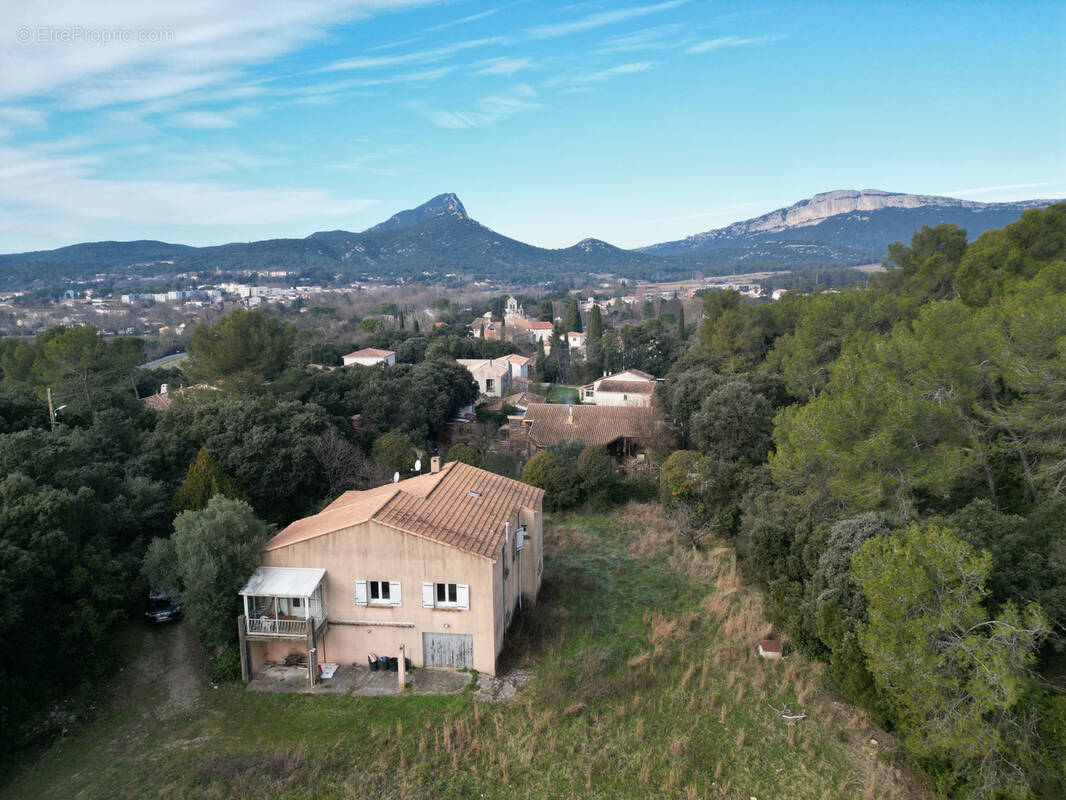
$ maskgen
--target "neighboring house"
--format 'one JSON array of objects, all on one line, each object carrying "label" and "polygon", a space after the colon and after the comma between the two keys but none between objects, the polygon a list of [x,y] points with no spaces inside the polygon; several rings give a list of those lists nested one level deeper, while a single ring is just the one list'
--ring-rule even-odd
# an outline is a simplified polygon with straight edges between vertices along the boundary
[{"label": "neighboring house", "polygon": [[511,375],[512,367],[510,363],[502,359],[457,359],[457,363],[461,364],[470,372],[478,386],[480,394],[491,397],[501,397],[506,395],[511,385]]},{"label": "neighboring house", "polygon": [[632,369],[606,376],[579,388],[581,403],[603,406],[651,406],[654,392],[657,382],[653,376],[639,370]]},{"label": "neighboring house", "polygon": [[554,325],[551,322],[537,321],[528,323],[528,329],[533,341],[550,343],[552,337]]},{"label": "neighboring house", "polygon": [[194,385],[190,387],[181,387],[174,391],[170,391],[168,383],[162,383],[158,393],[141,398],[141,402],[145,408],[157,411],[166,411],[172,407],[173,398],[189,392],[193,392],[203,390],[218,391],[218,387],[203,383]]},{"label": "neighboring house", "polygon": [[586,344],[587,334],[580,332],[569,332],[566,334],[568,346],[572,349],[584,348]]},{"label": "neighboring house", "polygon": [[441,468],[434,457],[433,472],[366,491],[348,491],[318,514],[293,522],[264,545],[263,562],[241,592],[246,613],[238,619],[242,672],[247,681],[264,663],[281,661],[294,650],[306,649],[310,676],[316,675],[316,661],[366,663],[370,652],[396,657],[401,644],[414,665],[467,668],[494,675],[505,632],[518,608],[536,602],[543,569],[542,512],[543,490],[456,461]]},{"label": "neighboring house", "polygon": [[529,366],[532,361],[531,358],[517,354],[510,354],[502,358],[496,360],[500,362],[506,362],[510,365],[511,375],[512,379],[528,379]]},{"label": "neighboring house", "polygon": [[[589,447],[604,447],[610,455],[620,459],[641,455],[655,447],[669,447],[674,439],[673,432],[657,409],[645,407],[537,404],[527,406],[519,431],[525,438],[525,450],[531,454],[557,442],[581,439]],[[511,444],[512,449],[521,448],[523,441]]]},{"label": "neighboring house", "polygon": [[395,352],[381,349],[371,348],[368,348],[350,353],[343,356],[343,366],[350,366],[356,365],[365,366],[372,366],[376,365],[387,366],[391,366],[395,364]]}]

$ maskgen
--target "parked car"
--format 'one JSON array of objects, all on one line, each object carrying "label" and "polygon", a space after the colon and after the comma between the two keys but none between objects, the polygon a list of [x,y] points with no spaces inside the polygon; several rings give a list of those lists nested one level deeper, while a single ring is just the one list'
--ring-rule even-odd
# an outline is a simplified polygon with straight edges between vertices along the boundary
[{"label": "parked car", "polygon": [[173,591],[159,590],[151,590],[146,598],[144,616],[146,624],[161,624],[180,620],[183,615],[181,605],[172,598]]}]

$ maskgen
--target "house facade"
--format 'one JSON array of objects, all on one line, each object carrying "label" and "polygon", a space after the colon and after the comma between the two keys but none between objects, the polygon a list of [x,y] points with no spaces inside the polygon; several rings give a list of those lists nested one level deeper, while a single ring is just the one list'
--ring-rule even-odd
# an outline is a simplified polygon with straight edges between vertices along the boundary
[{"label": "house facade", "polygon": [[507,394],[511,387],[512,373],[512,363],[504,359],[457,359],[457,363],[461,364],[470,372],[478,386],[479,394],[490,397],[501,397]]},{"label": "house facade", "polygon": [[392,351],[373,348],[367,348],[344,355],[342,358],[344,366],[351,366],[355,365],[366,366],[372,366],[376,365],[387,366],[391,366],[395,364],[396,354]]},{"label": "house facade", "polygon": [[396,657],[401,644],[414,665],[469,668],[494,675],[506,630],[520,606],[535,604],[543,569],[542,490],[456,461],[440,468],[434,459],[434,472],[370,490],[347,492],[320,513],[290,524],[263,547],[263,563],[242,592],[246,613],[239,618],[242,666],[246,679],[265,663],[281,661],[292,651],[307,651],[312,677],[316,661],[365,663],[371,653]]},{"label": "house facade", "polygon": [[582,403],[603,406],[651,407],[657,381],[653,376],[639,370],[631,369],[611,375],[607,375],[579,388],[579,395]]}]

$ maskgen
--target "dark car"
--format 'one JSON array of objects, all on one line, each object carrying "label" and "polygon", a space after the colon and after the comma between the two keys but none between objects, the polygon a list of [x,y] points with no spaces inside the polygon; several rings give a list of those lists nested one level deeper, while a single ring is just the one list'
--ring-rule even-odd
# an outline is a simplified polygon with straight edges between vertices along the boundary
[{"label": "dark car", "polygon": [[180,620],[182,616],[182,610],[180,604],[171,597],[171,592],[160,590],[151,590],[147,596],[144,614],[145,622],[149,624],[161,624]]}]

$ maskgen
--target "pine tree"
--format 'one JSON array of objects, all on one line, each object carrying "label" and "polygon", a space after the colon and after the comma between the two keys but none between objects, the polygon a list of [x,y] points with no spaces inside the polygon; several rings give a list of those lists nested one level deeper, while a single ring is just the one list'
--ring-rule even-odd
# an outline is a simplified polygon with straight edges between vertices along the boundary
[{"label": "pine tree", "polygon": [[237,486],[233,479],[222,471],[219,465],[211,456],[205,447],[201,447],[194,462],[189,466],[185,480],[174,496],[175,503],[186,510],[197,510],[205,508],[214,496],[220,494],[227,498],[248,501],[247,497]]}]

